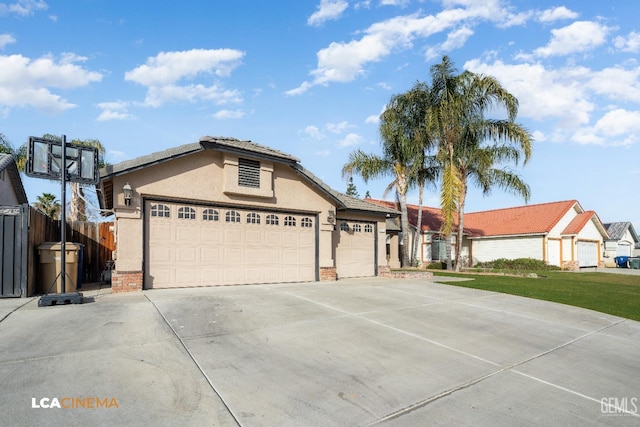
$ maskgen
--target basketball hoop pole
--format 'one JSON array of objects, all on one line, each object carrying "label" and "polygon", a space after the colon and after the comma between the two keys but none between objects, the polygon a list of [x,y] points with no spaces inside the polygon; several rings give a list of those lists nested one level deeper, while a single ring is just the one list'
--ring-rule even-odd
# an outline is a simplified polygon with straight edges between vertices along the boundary
[{"label": "basketball hoop pole", "polygon": [[61,221],[61,290],[63,295],[66,291],[66,214],[66,188],[67,176],[66,153],[66,135],[62,135],[61,166]]}]

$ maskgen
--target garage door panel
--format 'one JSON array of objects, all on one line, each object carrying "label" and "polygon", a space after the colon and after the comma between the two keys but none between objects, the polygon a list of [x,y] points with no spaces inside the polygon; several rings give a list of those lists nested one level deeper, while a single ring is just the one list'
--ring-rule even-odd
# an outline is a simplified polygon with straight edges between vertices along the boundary
[{"label": "garage door panel", "polygon": [[362,222],[340,220],[338,223],[334,232],[334,240],[336,243],[336,270],[338,278],[359,277],[370,277],[375,275],[375,235],[373,232],[373,224]]},{"label": "garage door panel", "polygon": [[[145,287],[203,286],[257,283],[269,283],[316,280],[316,249],[317,229],[301,227],[315,223],[314,216],[272,214],[258,210],[215,208],[168,202],[147,202],[145,213],[148,240],[146,254]],[[284,217],[288,217],[288,222],[294,222],[296,226],[285,226]],[[248,218],[255,221],[259,219],[262,223],[247,223]],[[274,216],[278,218],[278,224],[271,223]],[[242,222],[226,222],[238,218]],[[270,224],[265,223],[270,216]],[[179,210],[182,217],[178,218]]]}]

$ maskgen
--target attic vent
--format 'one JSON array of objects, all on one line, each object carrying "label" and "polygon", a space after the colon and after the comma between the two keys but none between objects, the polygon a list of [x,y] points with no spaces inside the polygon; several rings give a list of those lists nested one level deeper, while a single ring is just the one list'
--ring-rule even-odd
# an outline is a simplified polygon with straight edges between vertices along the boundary
[{"label": "attic vent", "polygon": [[256,188],[260,188],[260,162],[258,161],[240,158],[239,159],[239,164],[238,185],[240,186]]}]

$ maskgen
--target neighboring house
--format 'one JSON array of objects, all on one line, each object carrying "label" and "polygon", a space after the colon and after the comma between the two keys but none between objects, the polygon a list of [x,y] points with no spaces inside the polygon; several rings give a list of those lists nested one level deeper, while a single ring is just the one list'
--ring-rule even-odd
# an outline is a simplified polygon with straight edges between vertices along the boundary
[{"label": "neighboring house", "polygon": [[[464,262],[472,265],[501,258],[513,259],[518,258],[530,258],[542,260],[549,264],[572,270],[582,267],[594,267],[603,266],[603,242],[609,238],[604,226],[594,211],[585,211],[576,200],[563,201],[464,214],[465,226],[461,256]],[[424,207],[421,228],[421,263],[425,264],[446,259],[446,244],[439,232],[442,223],[440,209]],[[418,209],[416,205],[408,205],[409,221],[416,228]],[[366,199],[385,207],[396,207],[392,202]]]},{"label": "neighboring house", "polygon": [[[112,274],[113,291],[192,286],[300,282],[374,276],[388,268],[385,257],[386,219],[399,213],[393,209],[386,208],[338,193],[301,166],[298,159],[288,154],[250,142],[230,138],[202,137],[200,141],[130,160],[101,169],[101,206],[115,212],[116,254],[115,269]],[[132,192],[130,200],[125,199],[125,190]]]},{"label": "neighboring house", "polygon": [[0,153],[0,206],[5,205],[15,205],[28,203],[27,196],[23,186],[19,171],[12,155],[8,154]]},{"label": "neighboring house", "polygon": [[614,222],[605,224],[604,224],[610,237],[604,241],[604,254],[606,265],[612,267],[616,266],[614,259],[617,256],[635,256],[635,249],[640,243],[640,239],[631,222]]}]

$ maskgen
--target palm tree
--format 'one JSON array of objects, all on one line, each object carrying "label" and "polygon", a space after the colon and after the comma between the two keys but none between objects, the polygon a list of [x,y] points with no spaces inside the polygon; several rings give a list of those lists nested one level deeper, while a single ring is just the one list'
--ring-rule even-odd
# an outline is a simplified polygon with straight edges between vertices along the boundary
[{"label": "palm tree", "polygon": [[48,216],[56,220],[57,220],[60,213],[60,209],[61,207],[59,202],[53,194],[49,193],[44,193],[37,197],[37,202],[33,205],[40,210]]},{"label": "palm tree", "polygon": [[342,171],[343,177],[351,177],[353,173],[357,173],[367,182],[371,179],[388,176],[393,176],[393,180],[386,188],[383,197],[387,195],[390,191],[395,190],[400,205],[403,248],[402,253],[402,265],[409,265],[409,227],[406,196],[415,174],[416,165],[421,159],[422,147],[414,142],[419,138],[420,133],[414,125],[415,119],[411,116],[415,113],[414,108],[417,104],[410,98],[416,94],[409,93],[405,94],[394,95],[381,116],[380,133],[382,141],[383,155],[379,156],[368,154],[358,150],[350,154],[349,159]]},{"label": "palm tree", "polygon": [[25,164],[27,159],[27,148],[26,143],[16,149],[13,146],[8,140],[4,134],[0,133],[0,153],[10,154],[13,156],[19,171],[24,171]]},{"label": "palm tree", "polygon": [[[436,156],[442,167],[441,204],[443,219],[442,233],[447,239],[447,268],[451,269],[450,237],[454,229],[456,216],[458,220],[456,239],[456,270],[458,270],[464,224],[464,210],[469,178],[474,179],[487,195],[493,186],[498,186],[529,198],[529,188],[518,176],[505,169],[499,169],[493,166],[512,160],[517,165],[522,155],[525,163],[530,159],[532,139],[527,130],[515,122],[518,109],[518,100],[499,84],[495,78],[466,71],[459,75],[455,75],[455,68],[448,57],[444,56],[441,63],[431,67],[433,106],[429,112],[428,127],[438,140],[438,151]],[[485,118],[486,112],[498,108],[505,109],[508,117],[505,121]],[[488,147],[482,143],[490,139],[495,143]]]}]

